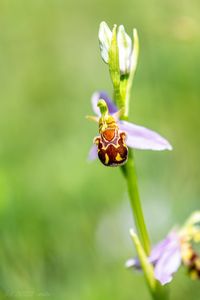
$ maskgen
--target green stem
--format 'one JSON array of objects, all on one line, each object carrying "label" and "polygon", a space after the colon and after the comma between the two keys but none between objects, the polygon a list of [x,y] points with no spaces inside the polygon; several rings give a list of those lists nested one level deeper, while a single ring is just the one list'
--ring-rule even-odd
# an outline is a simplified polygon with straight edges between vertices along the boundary
[{"label": "green stem", "polygon": [[[123,173],[127,181],[129,195],[133,214],[136,226],[139,236],[142,245],[146,255],[149,256],[150,252],[150,242],[144,218],[139,195],[137,179],[134,158],[133,153],[129,148],[129,157],[127,162],[122,168]],[[164,287],[160,285],[160,284],[157,280],[154,287],[148,283],[151,295],[153,300],[167,300],[169,297],[169,292],[168,287]]]},{"label": "green stem", "polygon": [[142,244],[147,255],[151,254],[150,253],[150,241],[145,223],[142,209],[139,195],[137,179],[134,160],[133,154],[131,150],[129,148],[129,157],[127,162],[123,167],[123,168],[127,182],[129,195],[133,213],[136,227]]},{"label": "green stem", "polygon": [[115,86],[117,87],[114,87],[114,94],[113,98],[115,99],[115,104],[116,102],[117,107],[122,107],[124,106],[123,101],[121,95],[119,86]]},{"label": "green stem", "polygon": [[153,299],[154,300],[168,300],[170,296],[169,289],[169,287],[167,286],[160,286],[162,285],[158,282],[156,282],[156,288],[154,294],[152,295]]}]

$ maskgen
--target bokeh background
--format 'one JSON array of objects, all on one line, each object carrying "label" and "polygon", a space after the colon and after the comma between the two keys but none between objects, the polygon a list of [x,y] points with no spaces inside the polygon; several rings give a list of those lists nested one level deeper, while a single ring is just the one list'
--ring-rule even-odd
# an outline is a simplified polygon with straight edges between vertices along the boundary
[{"label": "bokeh background", "polygon": [[[119,169],[104,168],[99,162],[87,163],[87,154],[97,130],[96,124],[86,121],[85,115],[92,114],[90,99],[94,91],[103,89],[112,94],[112,88],[107,68],[100,58],[97,35],[99,23],[104,19],[111,26],[115,23],[124,25],[130,35],[134,26],[138,29],[141,47],[139,63],[132,93],[130,119],[134,122],[156,130],[169,139],[174,147],[174,152],[135,151],[135,154],[142,201],[151,238],[154,243],[163,237],[175,224],[182,224],[193,210],[199,209],[200,179],[199,157],[200,139],[200,32],[200,1],[172,0],[79,1],[49,0],[1,0],[0,5],[0,197],[0,299],[105,300],[150,299],[143,277],[124,268],[126,259],[135,255],[134,247],[130,240],[128,230],[133,224],[125,182]],[[200,283],[188,280],[185,270],[180,270],[171,285],[171,299],[199,299]]]}]

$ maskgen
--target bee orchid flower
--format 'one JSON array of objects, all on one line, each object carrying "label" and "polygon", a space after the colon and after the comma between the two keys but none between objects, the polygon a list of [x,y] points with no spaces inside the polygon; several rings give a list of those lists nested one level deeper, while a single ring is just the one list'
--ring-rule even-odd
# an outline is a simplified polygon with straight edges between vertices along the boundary
[{"label": "bee orchid flower", "polygon": [[[168,141],[157,133],[153,131],[142,126],[137,125],[124,120],[120,120],[119,117],[120,113],[115,105],[105,92],[95,92],[92,97],[92,106],[93,110],[97,117],[93,117],[98,123],[101,117],[101,112],[98,105],[99,100],[104,100],[107,106],[108,114],[115,119],[117,125],[120,132],[125,133],[126,137],[125,143],[128,147],[137,149],[146,150],[153,150],[157,151],[168,150],[172,150],[172,147]],[[94,144],[90,150],[89,155],[89,160],[95,160],[98,156],[98,150],[97,143]],[[111,141],[106,147],[113,143]]]},{"label": "bee orchid flower", "polygon": [[[154,267],[154,275],[157,280],[163,285],[169,283],[173,278],[173,274],[178,271],[179,267],[183,264],[187,269],[189,274],[192,279],[200,279],[200,257],[194,248],[194,243],[200,243],[200,211],[199,211],[192,214],[192,215],[183,227],[179,230],[173,230],[168,234],[166,238],[153,247],[148,260]],[[126,262],[126,268],[134,268],[141,271],[141,264],[138,258],[134,258],[130,259]]]}]

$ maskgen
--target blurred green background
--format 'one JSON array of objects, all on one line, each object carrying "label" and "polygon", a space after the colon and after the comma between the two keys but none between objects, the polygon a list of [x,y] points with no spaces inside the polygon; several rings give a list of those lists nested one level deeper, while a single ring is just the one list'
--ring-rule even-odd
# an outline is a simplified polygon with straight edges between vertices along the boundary
[{"label": "blurred green background", "polygon": [[[157,242],[176,224],[182,224],[192,211],[199,208],[200,180],[199,158],[200,136],[200,83],[199,79],[200,67],[200,2],[196,0],[189,1],[155,0],[94,1],[34,0],[1,0],[0,5],[0,195],[0,299],[106,300],[111,299],[119,300],[150,299],[143,277],[124,268],[126,259],[136,254],[127,231],[133,223],[124,180],[119,169],[104,168],[99,162],[87,163],[88,150],[97,131],[96,125],[85,120],[85,115],[92,114],[90,98],[95,90],[107,90],[111,95],[112,89],[107,67],[100,58],[97,35],[99,23],[104,19],[111,27],[114,23],[123,24],[130,35],[133,27],[138,29],[141,47],[138,70],[135,78],[131,104],[131,121],[155,130],[167,137],[174,147],[174,151],[158,153],[149,151],[135,151],[142,201],[152,241]],[[171,299],[194,300],[199,299],[200,283],[188,280],[185,270],[181,270],[175,277],[171,287]]]}]

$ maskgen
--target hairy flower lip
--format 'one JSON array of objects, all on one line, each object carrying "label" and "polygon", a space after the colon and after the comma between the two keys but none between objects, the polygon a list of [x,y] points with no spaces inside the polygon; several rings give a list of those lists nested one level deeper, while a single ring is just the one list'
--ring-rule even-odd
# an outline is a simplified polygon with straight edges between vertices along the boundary
[{"label": "hairy flower lip", "polygon": [[[131,123],[127,121],[117,120],[117,123],[121,131],[125,131],[127,134],[127,139],[126,143],[128,147],[136,149],[145,150],[152,150],[157,151],[168,150],[172,150],[172,146],[167,140],[157,133],[149,129],[142,126]],[[100,118],[100,111],[97,105],[99,99],[105,100],[107,104],[110,115],[115,115],[118,111],[116,106],[109,97],[106,92],[100,91],[102,92],[95,92],[92,96],[92,107],[95,114]],[[93,145],[89,153],[89,160],[93,160],[97,158],[97,149],[96,145]]]}]

